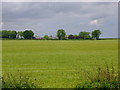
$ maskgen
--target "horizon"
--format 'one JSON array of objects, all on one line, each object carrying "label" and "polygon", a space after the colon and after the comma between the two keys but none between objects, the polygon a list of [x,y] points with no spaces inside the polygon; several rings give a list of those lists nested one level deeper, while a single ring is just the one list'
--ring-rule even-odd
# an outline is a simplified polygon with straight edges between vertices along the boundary
[{"label": "horizon", "polygon": [[[34,33],[34,37],[36,37],[40,38],[45,36],[44,34],[43,36],[37,35],[33,32]],[[115,39],[113,38],[117,39],[115,38],[119,39],[119,37],[99,37],[102,38],[112,38]],[[12,30],[0,30],[1,31],[16,31],[18,33],[20,31]],[[71,35],[78,35],[79,37],[79,33],[77,34],[67,34],[66,32],[66,36]],[[57,37],[57,35],[52,36],[54,35],[48,35],[50,38],[50,36],[55,37]],[[90,32],[90,36],[93,36],[91,34],[93,33]],[[25,31],[24,29],[23,31]],[[57,31],[56,32],[57,34]],[[46,35],[47,35],[47,34],[46,33]]]}]

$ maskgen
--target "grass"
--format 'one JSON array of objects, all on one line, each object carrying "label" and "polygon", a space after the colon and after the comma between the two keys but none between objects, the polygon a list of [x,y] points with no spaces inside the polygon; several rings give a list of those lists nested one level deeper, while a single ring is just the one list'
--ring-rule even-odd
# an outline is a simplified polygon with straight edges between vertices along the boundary
[{"label": "grass", "polygon": [[48,88],[72,88],[76,87],[76,85],[85,81],[88,81],[84,75],[84,71],[90,71],[94,76],[97,72],[97,68],[100,64],[101,67],[105,67],[103,62],[106,62],[111,68],[111,62],[114,67],[116,72],[117,71],[118,65],[118,41],[116,40],[84,40],[86,41],[80,40],[65,40],[61,41],[57,40],[3,40],[2,42],[3,46],[2,50],[3,50],[2,56],[2,60],[3,76],[7,77],[6,73],[12,74],[14,76],[16,75],[18,71],[19,71],[24,74],[25,73],[29,73],[31,79],[34,78],[40,80],[40,85],[37,85],[37,87]]}]

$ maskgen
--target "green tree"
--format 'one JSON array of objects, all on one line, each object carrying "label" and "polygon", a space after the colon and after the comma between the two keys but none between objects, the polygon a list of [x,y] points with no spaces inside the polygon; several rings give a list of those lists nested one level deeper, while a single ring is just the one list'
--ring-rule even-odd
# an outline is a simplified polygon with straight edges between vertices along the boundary
[{"label": "green tree", "polygon": [[44,38],[46,40],[50,39],[49,38],[49,36],[48,35],[44,35],[43,39]]},{"label": "green tree", "polygon": [[18,38],[20,35],[20,38],[23,38],[23,34],[24,32],[23,31],[19,31],[18,34]]},{"label": "green tree", "polygon": [[17,34],[17,32],[15,31],[8,31],[9,35],[10,40],[11,39],[15,39]]},{"label": "green tree", "polygon": [[0,38],[2,38],[2,31],[0,31]]},{"label": "green tree", "polygon": [[33,31],[29,30],[25,30],[23,33],[24,40],[25,39],[32,39],[34,35]]},{"label": "green tree", "polygon": [[59,40],[64,40],[66,35],[66,34],[65,30],[61,29],[60,28],[57,32],[57,36]]},{"label": "green tree", "polygon": [[2,38],[9,38],[9,32],[7,30],[3,30],[2,33]]},{"label": "green tree", "polygon": [[78,35],[73,35],[75,40],[76,38],[77,40]]},{"label": "green tree", "polygon": [[96,30],[92,31],[92,38],[96,38],[94,39],[99,40],[99,36],[101,35],[101,31],[99,30]]},{"label": "green tree", "polygon": [[80,31],[79,36],[84,39],[89,39],[90,37],[89,33],[90,35],[90,32],[81,32]]},{"label": "green tree", "polygon": [[69,36],[68,34],[68,39],[74,39],[74,35],[70,34]]}]

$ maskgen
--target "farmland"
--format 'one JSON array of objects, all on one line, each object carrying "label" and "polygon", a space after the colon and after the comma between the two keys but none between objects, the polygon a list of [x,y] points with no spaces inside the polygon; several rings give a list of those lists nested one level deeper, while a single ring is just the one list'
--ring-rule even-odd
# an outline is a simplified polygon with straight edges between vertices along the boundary
[{"label": "farmland", "polygon": [[31,77],[32,79],[36,78],[38,80],[34,83],[41,83],[37,86],[39,87],[46,88],[73,88],[78,84],[83,82],[87,80],[84,74],[84,72],[89,71],[94,75],[98,66],[104,67],[106,62],[109,66],[114,66],[116,71],[117,71],[118,65],[118,41],[116,40],[3,40],[2,43],[2,67],[3,75],[7,74],[5,73],[10,73],[14,75],[15,75],[16,80],[18,75],[18,74],[27,75]]}]

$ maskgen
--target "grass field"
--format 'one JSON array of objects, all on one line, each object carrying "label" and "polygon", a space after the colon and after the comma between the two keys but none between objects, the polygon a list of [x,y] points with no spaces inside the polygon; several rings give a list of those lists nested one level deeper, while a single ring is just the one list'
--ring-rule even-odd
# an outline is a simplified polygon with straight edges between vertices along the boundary
[{"label": "grass field", "polygon": [[116,40],[60,40],[62,41],[56,40],[3,40],[2,42],[3,46],[2,51],[3,49],[2,57],[2,61],[3,75],[8,72],[14,74],[16,79],[17,75],[18,77],[19,71],[21,75],[22,74],[28,75],[32,78],[31,80],[35,78],[37,79],[35,83],[40,83],[38,87],[49,88],[73,88],[78,84],[83,82],[87,80],[85,74],[84,76],[84,72],[89,71],[94,75],[98,66],[104,67],[106,62],[109,66],[113,65],[117,72],[118,64],[118,41]]}]

